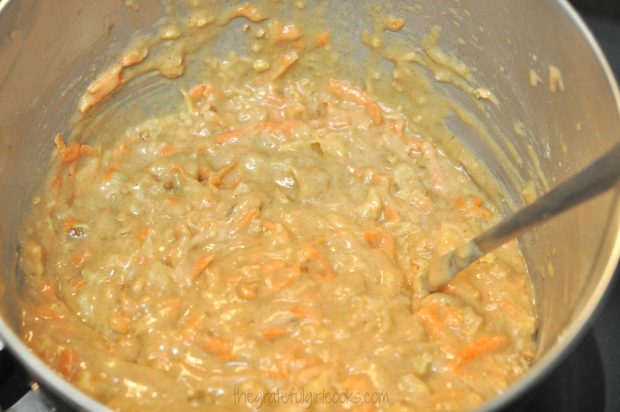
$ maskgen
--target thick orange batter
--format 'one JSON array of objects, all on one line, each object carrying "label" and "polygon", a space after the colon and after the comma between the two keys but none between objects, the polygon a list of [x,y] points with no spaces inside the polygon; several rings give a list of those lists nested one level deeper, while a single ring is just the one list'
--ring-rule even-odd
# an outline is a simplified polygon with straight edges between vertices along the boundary
[{"label": "thick orange batter", "polygon": [[[166,117],[139,120],[126,132],[104,142],[67,143],[58,135],[51,175],[23,229],[21,264],[24,275],[22,336],[37,354],[76,386],[112,408],[122,410],[270,410],[445,411],[470,410],[491,399],[526,372],[534,349],[535,312],[528,275],[516,244],[511,244],[473,265],[436,293],[427,294],[422,277],[431,256],[456,246],[496,219],[498,215],[464,171],[445,157],[430,137],[415,132],[425,120],[412,119],[354,80],[296,66],[303,53],[329,47],[329,32],[309,36],[302,25],[269,18],[267,13],[247,5],[235,9],[236,16],[245,16],[277,52],[249,59],[208,59],[204,76],[184,92],[187,106]],[[100,76],[87,93],[81,107],[85,113],[123,84],[123,63]],[[389,28],[398,31],[404,22],[391,17]],[[147,53],[136,53],[131,65],[140,63]]]}]

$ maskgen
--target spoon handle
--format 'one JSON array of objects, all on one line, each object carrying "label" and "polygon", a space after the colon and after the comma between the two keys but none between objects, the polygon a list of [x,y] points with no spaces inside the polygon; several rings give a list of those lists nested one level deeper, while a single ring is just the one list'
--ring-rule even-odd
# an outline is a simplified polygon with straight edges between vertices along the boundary
[{"label": "spoon handle", "polygon": [[559,214],[611,188],[620,180],[620,142],[615,147],[574,176],[565,181],[529,205],[474,239],[482,252],[487,253],[535,225]]},{"label": "spoon handle", "polygon": [[581,171],[538,199],[534,202],[458,248],[439,258],[435,265],[431,262],[432,269],[429,275],[429,286],[432,291],[452,279],[455,274],[480,257],[529,229],[533,226],[549,219],[611,188],[620,180],[620,142],[608,152]]}]

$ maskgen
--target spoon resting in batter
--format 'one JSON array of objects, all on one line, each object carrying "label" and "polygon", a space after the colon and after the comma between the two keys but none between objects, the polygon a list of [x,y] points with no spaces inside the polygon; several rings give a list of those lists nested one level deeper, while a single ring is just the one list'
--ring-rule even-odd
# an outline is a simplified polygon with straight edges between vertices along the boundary
[{"label": "spoon resting in batter", "polygon": [[581,171],[529,205],[478,236],[453,250],[443,255],[435,257],[430,262],[428,273],[428,286],[431,291],[437,290],[441,286],[449,281],[459,272],[481,257],[508,241],[529,230],[535,225],[545,221],[615,186],[620,179],[620,142],[608,152]]}]

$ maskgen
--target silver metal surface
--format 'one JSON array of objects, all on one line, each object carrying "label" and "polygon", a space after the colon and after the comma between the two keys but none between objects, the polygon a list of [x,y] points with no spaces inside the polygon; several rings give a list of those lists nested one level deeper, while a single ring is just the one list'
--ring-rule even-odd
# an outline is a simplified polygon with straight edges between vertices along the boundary
[{"label": "silver metal surface", "polygon": [[55,412],[56,408],[48,402],[40,392],[39,389],[38,384],[34,383],[30,391],[29,391],[16,403],[5,412]]},{"label": "silver metal surface", "polygon": [[[469,65],[480,84],[490,88],[501,104],[487,106],[488,116],[476,109],[478,104],[447,83],[438,85],[440,91],[452,96],[480,118],[494,141],[481,138],[470,127],[457,121],[451,125],[455,134],[503,184],[506,195],[493,198],[506,215],[525,204],[521,192],[529,181],[540,194],[576,172],[616,144],[620,136],[619,98],[616,83],[600,50],[578,16],[564,0],[471,0],[459,3],[448,0],[417,0],[418,9],[409,1],[376,0],[371,3],[387,13],[403,16],[407,23],[402,32],[393,35],[423,37],[434,24],[442,27],[440,45]],[[159,0],[141,0],[139,13],[126,8],[124,1],[96,0],[16,0],[1,2],[0,25],[0,338],[41,384],[80,410],[99,411],[107,409],[57,376],[19,340],[19,314],[13,310],[20,280],[15,270],[17,228],[47,165],[55,133],[69,131],[69,120],[85,87],[110,61],[130,34],[137,30],[149,31],[162,12]],[[553,368],[584,331],[594,315],[609,284],[620,253],[620,210],[617,190],[575,208],[520,240],[535,286],[540,318],[539,351],[530,373],[482,409],[496,410],[528,389]],[[368,52],[359,40],[363,30],[373,26],[361,1],[327,0],[333,28],[333,46],[360,59]],[[553,93],[549,91],[549,65],[561,70],[564,88]],[[537,88],[530,85],[531,69],[544,80]],[[218,46],[235,49],[234,37]]]},{"label": "silver metal surface", "polygon": [[590,199],[616,186],[620,179],[620,142],[610,151],[578,173],[539,198],[533,203],[518,211],[491,228],[453,250],[438,258],[431,263],[428,275],[429,288],[433,291],[453,279],[456,274],[484,255],[538,225],[557,215]]}]

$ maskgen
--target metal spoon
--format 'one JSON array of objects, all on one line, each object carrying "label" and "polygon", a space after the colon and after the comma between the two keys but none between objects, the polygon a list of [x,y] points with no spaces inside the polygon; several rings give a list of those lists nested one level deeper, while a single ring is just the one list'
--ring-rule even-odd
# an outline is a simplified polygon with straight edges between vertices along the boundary
[{"label": "metal spoon", "polygon": [[581,171],[529,205],[473,239],[444,255],[431,259],[428,272],[428,287],[432,292],[452,279],[456,274],[477,259],[520,234],[530,229],[535,225],[551,218],[613,187],[620,179],[620,142],[608,152]]}]

